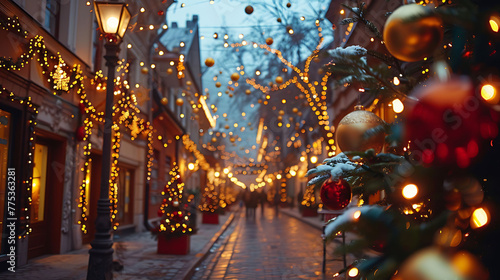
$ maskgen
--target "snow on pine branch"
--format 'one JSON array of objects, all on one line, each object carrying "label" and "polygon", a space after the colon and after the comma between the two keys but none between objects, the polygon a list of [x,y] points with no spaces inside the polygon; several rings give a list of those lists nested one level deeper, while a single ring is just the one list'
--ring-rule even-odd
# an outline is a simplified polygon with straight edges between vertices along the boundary
[{"label": "snow on pine branch", "polygon": [[338,180],[340,177],[356,168],[357,164],[350,161],[348,157],[344,153],[340,153],[334,157],[325,160],[323,165],[318,166],[309,170],[306,175],[307,177],[314,176],[308,183],[308,185],[314,185],[321,184],[330,177],[334,180]]}]

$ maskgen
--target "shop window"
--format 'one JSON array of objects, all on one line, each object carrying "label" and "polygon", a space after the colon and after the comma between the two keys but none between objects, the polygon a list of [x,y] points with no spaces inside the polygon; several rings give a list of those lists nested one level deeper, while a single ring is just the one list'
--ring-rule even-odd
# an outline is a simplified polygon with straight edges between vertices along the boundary
[{"label": "shop window", "polygon": [[118,179],[118,200],[117,211],[118,222],[122,225],[133,224],[133,200],[131,199],[133,195],[132,193],[133,187],[133,169],[122,167],[120,167]]},{"label": "shop window", "polygon": [[46,189],[47,169],[47,165],[48,147],[37,143],[35,144],[34,163],[33,169],[32,192],[32,201],[30,211],[30,218],[31,222],[40,222],[44,220],[45,202]]}]

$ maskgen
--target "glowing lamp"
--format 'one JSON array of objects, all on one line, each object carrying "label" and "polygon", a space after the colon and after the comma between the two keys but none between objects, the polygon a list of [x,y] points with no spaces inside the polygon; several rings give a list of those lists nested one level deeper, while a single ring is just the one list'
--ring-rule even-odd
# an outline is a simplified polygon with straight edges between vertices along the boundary
[{"label": "glowing lamp", "polygon": [[395,113],[399,113],[403,112],[404,108],[404,106],[400,99],[397,99],[397,98],[392,101],[392,108]]},{"label": "glowing lamp", "polygon": [[188,165],[188,169],[192,171],[193,169],[194,171],[195,165],[193,163],[189,163]]},{"label": "glowing lamp", "polygon": [[94,8],[99,27],[102,33],[116,36],[121,39],[122,39],[127,29],[129,22],[131,18],[131,15],[125,3],[105,2],[100,2],[94,1]]},{"label": "glowing lamp", "polygon": [[352,267],[348,272],[349,277],[353,278],[357,276],[358,276],[359,272],[359,271],[356,267]]},{"label": "glowing lamp", "polygon": [[495,87],[494,86],[490,84],[486,84],[481,87],[481,91],[480,93],[482,98],[486,101],[490,102],[496,99],[497,94],[496,91],[497,91]]},{"label": "glowing lamp", "polygon": [[476,229],[484,226],[489,223],[489,215],[487,211],[483,208],[477,208],[472,214],[470,223],[472,228]]},{"label": "glowing lamp", "polygon": [[489,20],[490,27],[492,31],[496,33],[499,32],[500,26],[500,18],[499,18],[496,16],[492,15]]},{"label": "glowing lamp", "polygon": [[318,159],[317,156],[313,156],[310,158],[310,162],[314,164],[317,163]]},{"label": "glowing lamp", "polygon": [[407,199],[411,199],[415,197],[417,195],[418,191],[418,187],[414,184],[408,184],[403,188],[402,193],[403,197]]}]

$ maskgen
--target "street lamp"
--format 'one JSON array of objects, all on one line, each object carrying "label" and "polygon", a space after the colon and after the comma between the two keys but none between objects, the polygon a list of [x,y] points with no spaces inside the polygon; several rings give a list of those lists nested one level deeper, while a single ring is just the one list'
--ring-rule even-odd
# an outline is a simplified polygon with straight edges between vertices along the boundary
[{"label": "street lamp", "polygon": [[105,38],[105,46],[106,52],[104,56],[108,70],[103,137],[102,156],[102,163],[100,189],[100,195],[97,203],[96,232],[89,251],[89,262],[87,274],[87,279],[103,280],[112,279],[113,242],[111,238],[111,229],[109,191],[110,184],[111,148],[111,133],[113,122],[112,117],[112,113],[114,90],[115,70],[118,60],[119,46],[127,29],[131,16],[126,4],[115,2],[100,2],[94,1],[94,9],[99,27]]}]

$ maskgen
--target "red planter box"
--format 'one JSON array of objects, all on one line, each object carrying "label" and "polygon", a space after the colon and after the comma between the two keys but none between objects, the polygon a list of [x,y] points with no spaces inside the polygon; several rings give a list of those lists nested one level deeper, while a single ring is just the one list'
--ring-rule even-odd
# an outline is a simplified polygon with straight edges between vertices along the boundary
[{"label": "red planter box", "polygon": [[305,217],[314,217],[318,216],[317,209],[305,208],[303,208],[302,212],[302,216]]},{"label": "red planter box", "polygon": [[219,214],[217,213],[206,212],[202,212],[202,223],[205,224],[219,224]]},{"label": "red planter box", "polygon": [[157,253],[160,254],[183,255],[188,255],[190,248],[190,235],[185,234],[180,237],[176,237],[168,238],[163,235],[159,234],[158,239]]}]

